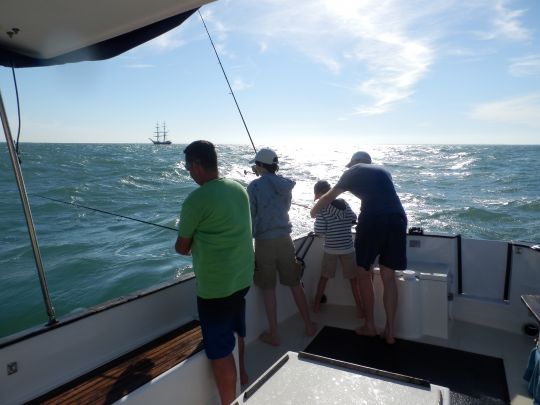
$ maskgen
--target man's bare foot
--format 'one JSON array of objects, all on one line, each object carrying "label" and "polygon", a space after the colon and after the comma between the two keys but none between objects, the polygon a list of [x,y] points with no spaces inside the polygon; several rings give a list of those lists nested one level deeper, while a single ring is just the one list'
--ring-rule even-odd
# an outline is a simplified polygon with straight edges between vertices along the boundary
[{"label": "man's bare foot", "polygon": [[385,336],[385,340],[387,344],[392,345],[396,343],[396,341],[394,337],[392,336]]},{"label": "man's bare foot", "polygon": [[306,325],[305,332],[308,337],[314,336],[316,334],[317,330],[317,326],[315,323],[311,322],[308,322],[310,323]]},{"label": "man's bare foot", "polygon": [[375,328],[370,328],[366,325],[364,325],[354,330],[357,335],[364,336],[372,337],[377,336],[377,332]]},{"label": "man's bare foot", "polygon": [[394,335],[387,332],[387,330],[386,328],[380,336],[385,340],[387,344],[392,345],[396,343],[396,341]]},{"label": "man's bare foot", "polygon": [[247,388],[247,387],[249,383],[249,378],[248,374],[244,371],[240,371],[240,383],[242,388]]},{"label": "man's bare foot", "polygon": [[271,334],[267,332],[263,332],[259,337],[259,339],[263,342],[272,346],[279,346],[280,344],[280,340],[278,336],[272,335]]}]

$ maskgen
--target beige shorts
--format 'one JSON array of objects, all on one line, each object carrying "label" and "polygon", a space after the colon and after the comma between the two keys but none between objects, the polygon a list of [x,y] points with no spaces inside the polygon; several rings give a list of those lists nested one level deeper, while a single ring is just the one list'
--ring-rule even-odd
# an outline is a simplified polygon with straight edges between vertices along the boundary
[{"label": "beige shorts", "polygon": [[301,269],[300,263],[296,261],[293,241],[290,236],[280,238],[267,240],[255,240],[255,263],[254,284],[263,289],[274,288],[276,284],[277,274],[279,274],[280,284],[292,287],[300,285]]},{"label": "beige shorts", "polygon": [[327,278],[332,278],[335,276],[337,265],[338,259],[341,264],[344,279],[352,279],[358,276],[358,272],[356,264],[356,260],[354,252],[346,254],[334,254],[324,253],[322,261],[321,276]]}]

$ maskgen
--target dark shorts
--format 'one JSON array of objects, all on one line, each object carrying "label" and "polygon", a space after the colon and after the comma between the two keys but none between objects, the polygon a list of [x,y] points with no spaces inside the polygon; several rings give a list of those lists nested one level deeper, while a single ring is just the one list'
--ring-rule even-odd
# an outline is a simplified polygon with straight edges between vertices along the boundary
[{"label": "dark shorts", "polygon": [[235,344],[235,333],[244,338],[246,333],[245,316],[245,297],[250,287],[238,291],[227,297],[212,299],[205,299],[197,296],[197,305],[205,349],[207,357],[212,360],[223,358],[228,356],[234,350]]},{"label": "dark shorts", "polygon": [[403,270],[407,268],[406,245],[407,222],[406,218],[399,214],[388,214],[386,215],[381,215],[370,218],[359,218],[356,234],[355,243],[357,265],[367,270],[372,266],[378,254],[379,256],[379,263],[394,270]]}]

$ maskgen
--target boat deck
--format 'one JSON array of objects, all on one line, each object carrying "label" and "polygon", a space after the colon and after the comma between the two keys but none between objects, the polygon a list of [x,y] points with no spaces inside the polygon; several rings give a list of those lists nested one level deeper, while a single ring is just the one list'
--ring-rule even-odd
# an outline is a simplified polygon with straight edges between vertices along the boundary
[{"label": "boat deck", "polygon": [[[457,321],[450,321],[449,330],[449,340],[444,339],[425,337],[418,340],[418,342],[441,346],[503,359],[511,405],[532,405],[532,399],[528,396],[526,383],[522,377],[526,367],[529,354],[534,345],[533,339],[523,334],[517,334]],[[257,340],[246,346],[246,366],[251,382],[255,380],[287,351],[303,351],[313,339],[305,336],[300,315],[295,315],[279,325],[281,343],[280,347],[272,347]],[[354,308],[331,305],[324,305],[320,313],[313,315],[314,321],[321,326],[331,326],[346,329],[354,329],[360,325],[360,321],[355,318]]]},{"label": "boat deck", "polygon": [[[202,350],[202,337],[198,322],[194,321],[142,347],[136,351],[122,357],[45,395],[29,402],[35,404],[77,403],[86,404],[110,404],[196,353]],[[530,351],[534,345],[532,338],[523,334],[516,334],[457,321],[450,321],[448,340],[426,337],[418,340],[418,342],[460,350],[503,359],[510,400],[512,405],[532,405],[532,399],[528,396],[526,384],[522,377]],[[314,338],[305,336],[302,321],[298,314],[279,324],[281,343],[280,347],[273,347],[256,340],[246,346],[246,367],[252,383],[260,376],[287,351],[303,352]],[[351,330],[355,329],[361,322],[355,317],[355,308],[332,305],[324,305],[320,313],[312,316],[319,327],[328,326]],[[333,344],[340,345],[340,341]]]},{"label": "boat deck", "polygon": [[66,404],[70,403],[87,404],[111,404],[134,390],[203,349],[201,329],[198,321],[193,321],[81,377],[29,402],[31,404]]}]

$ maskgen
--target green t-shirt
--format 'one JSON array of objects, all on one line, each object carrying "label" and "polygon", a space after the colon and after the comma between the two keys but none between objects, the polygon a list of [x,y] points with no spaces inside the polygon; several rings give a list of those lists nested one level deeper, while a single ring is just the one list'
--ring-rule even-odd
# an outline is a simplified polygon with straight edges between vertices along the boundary
[{"label": "green t-shirt", "polygon": [[197,282],[197,293],[200,297],[209,299],[226,297],[251,285],[253,277],[254,265],[254,258],[251,229],[251,220],[248,195],[243,186],[234,181],[226,179],[215,179],[204,184],[191,193],[182,204],[178,236],[192,239],[192,247],[193,266]]}]

